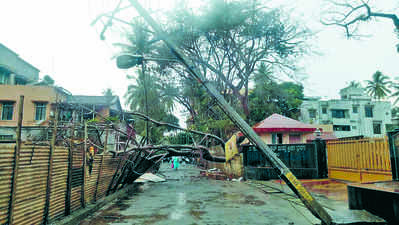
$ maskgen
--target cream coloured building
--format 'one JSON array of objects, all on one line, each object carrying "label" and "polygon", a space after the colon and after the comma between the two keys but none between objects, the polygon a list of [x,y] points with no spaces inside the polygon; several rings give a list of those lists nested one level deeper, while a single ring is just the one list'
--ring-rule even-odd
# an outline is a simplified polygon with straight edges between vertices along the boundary
[{"label": "cream coloured building", "polygon": [[324,100],[314,99],[304,100],[300,108],[301,114],[299,119],[303,122],[313,124],[332,125],[334,133],[338,138],[357,137],[383,137],[386,133],[386,124],[391,124],[391,103],[387,101],[375,101],[365,94],[363,88],[359,87],[347,87],[340,90],[341,99]]}]

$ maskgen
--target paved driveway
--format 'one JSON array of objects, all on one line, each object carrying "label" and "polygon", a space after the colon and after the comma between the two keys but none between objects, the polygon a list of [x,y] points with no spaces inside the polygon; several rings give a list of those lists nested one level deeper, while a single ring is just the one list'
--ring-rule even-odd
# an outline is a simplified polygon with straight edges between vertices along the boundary
[{"label": "paved driveway", "polygon": [[188,225],[201,224],[234,224],[241,225],[252,224],[289,225],[300,225],[313,224],[318,221],[305,209],[282,198],[284,194],[265,194],[255,187],[242,183],[237,182],[212,180],[205,177],[199,177],[199,170],[192,165],[182,166],[177,172],[164,166],[161,172],[167,177],[167,182],[146,184],[141,187],[141,191],[133,194],[125,199],[121,199],[110,204],[80,223],[81,225],[96,224],[112,224],[116,225],[139,224],[165,224],[169,225],[180,224]]}]

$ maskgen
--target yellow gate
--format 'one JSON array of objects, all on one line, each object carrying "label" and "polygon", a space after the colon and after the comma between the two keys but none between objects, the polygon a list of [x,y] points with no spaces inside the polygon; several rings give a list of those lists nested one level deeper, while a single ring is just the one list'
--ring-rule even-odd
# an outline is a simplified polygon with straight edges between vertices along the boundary
[{"label": "yellow gate", "polygon": [[333,141],[327,142],[328,162],[328,166],[329,178],[363,183],[367,182],[392,180],[392,176],[388,142],[386,138],[374,139],[368,139],[355,140]]}]

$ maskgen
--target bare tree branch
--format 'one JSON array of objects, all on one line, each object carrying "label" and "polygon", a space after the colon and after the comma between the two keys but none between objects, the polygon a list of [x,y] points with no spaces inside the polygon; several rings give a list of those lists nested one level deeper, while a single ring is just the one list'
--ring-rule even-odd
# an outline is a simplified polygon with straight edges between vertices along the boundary
[{"label": "bare tree branch", "polygon": [[334,9],[332,10],[325,11],[324,16],[321,20],[321,23],[328,26],[339,26],[344,28],[347,37],[349,38],[357,35],[358,23],[369,21],[372,18],[383,18],[388,19],[392,21],[396,30],[399,30],[399,19],[397,15],[392,13],[375,12],[371,7],[368,1],[358,0],[358,4],[352,3],[343,0],[339,1],[331,0],[325,0],[330,4],[328,5]]}]

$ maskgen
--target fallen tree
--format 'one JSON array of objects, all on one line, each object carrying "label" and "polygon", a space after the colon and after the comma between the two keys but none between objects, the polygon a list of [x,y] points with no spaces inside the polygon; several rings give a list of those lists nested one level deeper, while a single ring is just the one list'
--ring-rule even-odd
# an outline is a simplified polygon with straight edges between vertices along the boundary
[{"label": "fallen tree", "polygon": [[149,153],[155,152],[161,152],[156,155],[152,156],[155,158],[162,156],[164,158],[166,158],[176,156],[182,156],[199,158],[200,157],[209,161],[220,162],[225,162],[225,158],[224,157],[220,157],[212,156],[208,147],[203,146],[175,145],[160,145],[158,146],[148,146],[133,148],[129,149],[129,151],[145,150]]},{"label": "fallen tree", "polygon": [[126,185],[131,184],[138,178],[146,172],[150,170],[163,160],[172,157],[177,156],[181,156],[197,158],[202,158],[209,161],[218,162],[225,162],[225,157],[220,157],[212,156],[209,149],[204,146],[171,145],[160,145],[156,146],[151,146],[135,147],[131,148],[124,153],[127,159],[126,159],[124,164],[120,171],[116,171],[116,176],[109,187],[110,191],[115,191],[120,188],[124,187]]}]

